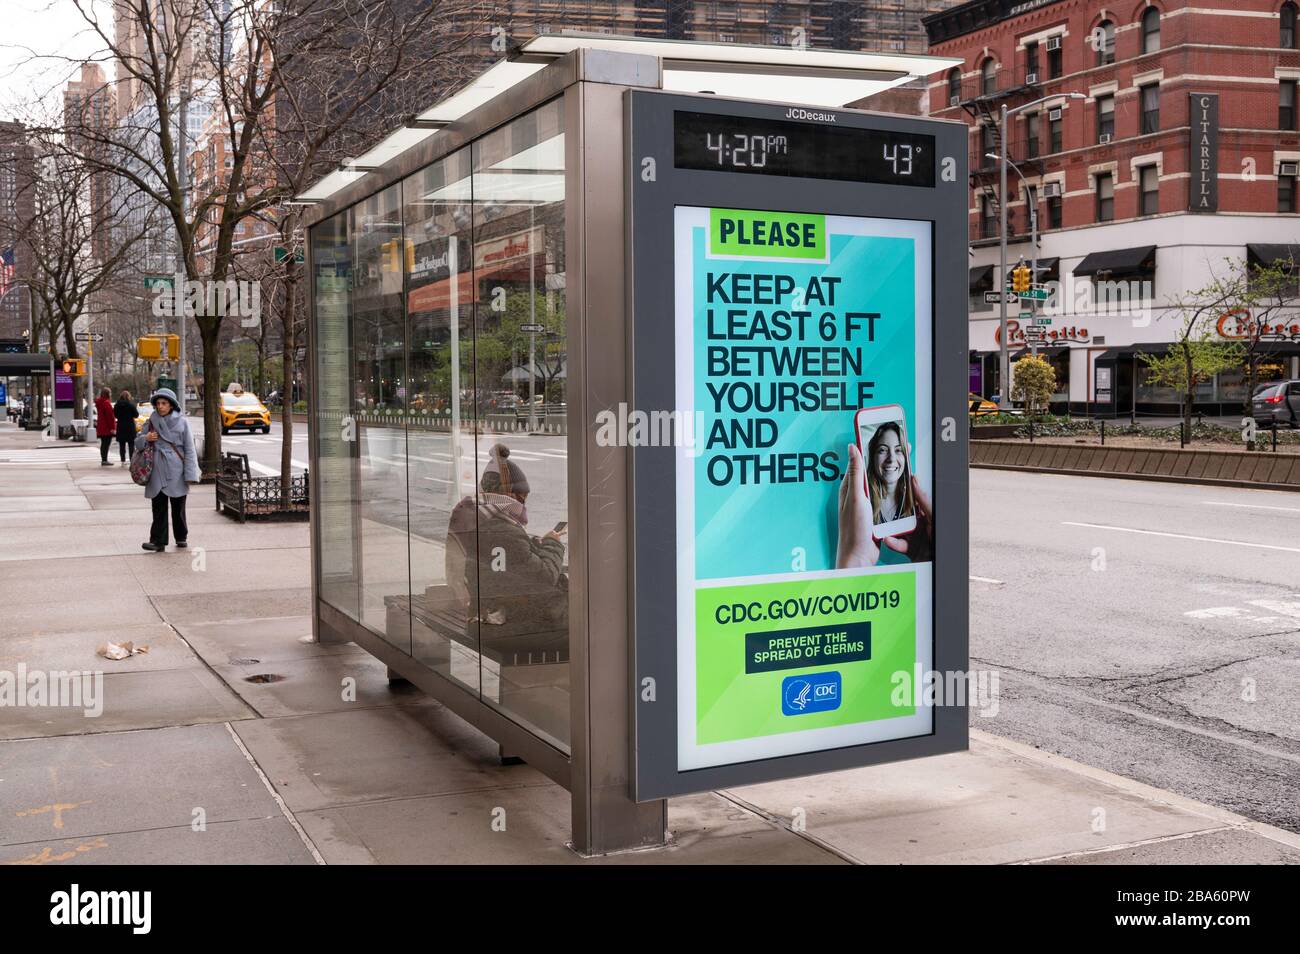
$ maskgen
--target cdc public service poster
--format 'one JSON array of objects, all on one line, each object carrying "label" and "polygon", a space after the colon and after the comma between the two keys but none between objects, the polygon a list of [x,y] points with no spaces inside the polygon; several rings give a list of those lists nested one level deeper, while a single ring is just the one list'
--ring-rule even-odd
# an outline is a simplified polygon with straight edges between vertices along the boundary
[{"label": "cdc public service poster", "polygon": [[[932,668],[932,589],[931,226],[929,222],[681,206],[675,210],[676,402],[695,421],[693,440],[676,448],[678,568],[678,768],[685,770],[931,733],[933,712],[909,696],[900,700],[897,677]],[[854,452],[859,447],[858,479],[844,479]]]}]

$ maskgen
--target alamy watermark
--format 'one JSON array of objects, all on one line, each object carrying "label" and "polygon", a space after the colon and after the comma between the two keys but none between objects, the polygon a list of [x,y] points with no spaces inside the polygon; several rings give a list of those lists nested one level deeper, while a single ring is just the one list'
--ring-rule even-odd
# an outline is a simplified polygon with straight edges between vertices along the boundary
[{"label": "alamy watermark", "polygon": [[155,296],[151,306],[154,317],[172,317],[223,316],[238,317],[242,327],[257,327],[261,320],[261,282],[244,280],[187,280],[181,272],[172,277],[172,287],[161,283],[155,286]]},{"label": "alamy watermark", "polygon": [[86,718],[97,718],[103,713],[103,671],[61,671],[29,670],[24,663],[19,663],[15,671],[0,670],[0,709],[25,707],[82,708]]},{"label": "alamy watermark", "polygon": [[999,674],[997,670],[949,671],[922,671],[919,662],[912,671],[900,670],[893,673],[890,678],[892,689],[890,700],[893,706],[903,708],[942,706],[970,707],[976,709],[981,717],[994,718],[999,712]]}]

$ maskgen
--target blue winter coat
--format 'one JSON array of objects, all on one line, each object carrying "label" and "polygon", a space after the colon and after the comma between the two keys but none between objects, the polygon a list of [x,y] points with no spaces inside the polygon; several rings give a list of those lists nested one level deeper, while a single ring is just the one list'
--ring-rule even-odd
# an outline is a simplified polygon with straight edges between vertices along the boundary
[{"label": "blue winter coat", "polygon": [[188,492],[187,482],[198,482],[201,476],[194,442],[188,421],[178,410],[179,402],[171,389],[161,389],[150,397],[166,397],[172,402],[173,412],[164,418],[155,410],[135,440],[136,449],[145,448],[150,427],[159,433],[160,439],[154,443],[154,460],[152,472],[145,488],[145,496],[153,499],[160,491],[169,497],[185,497]]}]

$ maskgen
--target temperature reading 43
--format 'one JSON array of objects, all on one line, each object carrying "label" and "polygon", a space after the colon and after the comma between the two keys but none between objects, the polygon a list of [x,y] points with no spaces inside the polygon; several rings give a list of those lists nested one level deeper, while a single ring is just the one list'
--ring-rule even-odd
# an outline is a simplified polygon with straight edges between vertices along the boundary
[{"label": "temperature reading 43", "polygon": [[892,172],[896,175],[905,176],[913,175],[913,159],[914,151],[919,152],[921,147],[906,144],[894,143],[884,143],[882,147],[882,158],[890,164]]}]

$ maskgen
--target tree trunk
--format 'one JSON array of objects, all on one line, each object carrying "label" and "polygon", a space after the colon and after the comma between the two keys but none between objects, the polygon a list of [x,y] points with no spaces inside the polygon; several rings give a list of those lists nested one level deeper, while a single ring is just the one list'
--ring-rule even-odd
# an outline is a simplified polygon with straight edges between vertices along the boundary
[{"label": "tree trunk", "polygon": [[209,319],[198,321],[203,353],[203,383],[204,444],[200,464],[203,478],[207,480],[214,479],[220,473],[221,441],[219,340],[220,323]]}]

